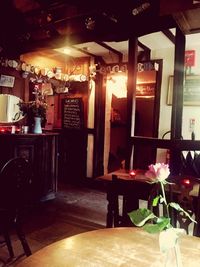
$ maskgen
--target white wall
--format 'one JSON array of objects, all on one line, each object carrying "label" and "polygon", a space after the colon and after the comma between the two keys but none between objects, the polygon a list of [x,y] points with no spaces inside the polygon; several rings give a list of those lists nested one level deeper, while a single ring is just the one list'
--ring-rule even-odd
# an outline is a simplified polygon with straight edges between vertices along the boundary
[{"label": "white wall", "polygon": [[[161,89],[160,113],[159,130],[159,139],[166,131],[170,130],[171,118],[171,106],[167,105],[167,97],[169,78],[170,75],[173,75],[174,69],[174,48],[168,48],[152,51],[151,56],[152,59],[163,59],[163,69]],[[200,141],[200,105],[198,106],[184,106],[183,110],[182,131],[182,135],[184,139],[191,139],[191,132],[189,128],[189,123],[190,119],[195,119],[195,129],[194,127],[195,135],[195,139]],[[200,46],[187,47],[187,42],[186,45],[186,50],[195,50],[195,54],[196,58],[195,65],[192,69],[191,73],[196,75],[200,75]],[[157,161],[165,161],[166,150],[158,150],[157,157]],[[170,138],[169,133],[165,138]],[[200,91],[200,84],[199,89]]]},{"label": "white wall", "polygon": [[[163,49],[152,51],[151,58],[154,59],[163,59],[163,70],[162,77],[161,90],[160,111],[159,132],[159,138],[161,138],[164,133],[170,130],[171,126],[171,106],[167,105],[167,95],[168,91],[169,75],[173,75],[174,69],[174,48],[171,48],[167,49]],[[170,136],[166,136],[166,138],[168,137]]]},{"label": "white wall", "polygon": [[[183,112],[183,116],[182,133],[184,139],[191,139],[191,133],[189,130],[189,123],[190,119],[194,118],[195,120],[195,126],[194,130],[195,134],[195,138],[196,140],[200,140],[200,105],[198,106],[184,106]],[[200,46],[195,46],[193,47],[187,47],[187,50],[195,50],[195,56],[196,60],[195,61],[195,65],[192,69],[191,73],[196,75],[200,75]],[[199,85],[199,91],[200,89],[200,83]]]},{"label": "white wall", "polygon": [[[161,96],[161,108],[160,113],[159,134],[160,139],[166,131],[170,129],[171,117],[171,106],[166,105],[168,87],[169,75],[173,75],[174,69],[174,48],[166,48],[168,49],[163,49],[152,51],[152,59],[163,59],[163,73],[162,77]],[[200,140],[200,106],[184,106],[183,112],[182,135],[184,139],[191,139],[191,133],[189,129],[189,120],[193,118],[195,119],[195,137]],[[195,55],[196,59],[195,61],[195,65],[192,69],[191,73],[196,75],[200,75],[200,46],[187,47],[186,43],[186,50],[195,50]]]}]

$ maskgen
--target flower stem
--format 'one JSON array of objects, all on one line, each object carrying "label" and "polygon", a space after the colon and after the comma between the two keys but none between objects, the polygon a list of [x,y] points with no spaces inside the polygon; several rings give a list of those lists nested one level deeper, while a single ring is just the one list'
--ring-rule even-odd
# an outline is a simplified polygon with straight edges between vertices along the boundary
[{"label": "flower stem", "polygon": [[167,217],[169,218],[169,211],[168,204],[167,204],[165,192],[163,183],[161,182],[160,181],[162,194],[163,196],[164,202],[166,206]]}]

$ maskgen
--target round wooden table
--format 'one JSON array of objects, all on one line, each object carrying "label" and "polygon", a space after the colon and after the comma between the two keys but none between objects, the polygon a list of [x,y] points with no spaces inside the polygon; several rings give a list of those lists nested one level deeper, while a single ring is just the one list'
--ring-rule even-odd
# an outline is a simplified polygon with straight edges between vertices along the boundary
[{"label": "round wooden table", "polygon": [[[138,228],[132,227],[128,227],[126,228],[109,228],[91,231],[76,235],[54,243],[38,251],[18,264],[17,267],[112,267],[118,266],[123,267],[162,267],[164,255],[159,250],[158,234],[150,234]],[[183,236],[180,239],[180,245],[183,267],[195,267],[200,266],[200,241],[199,237]]]}]

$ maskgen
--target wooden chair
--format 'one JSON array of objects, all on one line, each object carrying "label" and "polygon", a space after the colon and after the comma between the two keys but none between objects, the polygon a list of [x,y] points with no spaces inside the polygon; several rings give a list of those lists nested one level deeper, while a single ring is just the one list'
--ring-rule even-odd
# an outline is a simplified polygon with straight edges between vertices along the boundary
[{"label": "wooden chair", "polygon": [[200,236],[200,189],[199,191],[200,184],[200,180],[197,178],[192,177],[188,178],[188,176],[184,176],[180,177],[176,177],[176,185],[171,185],[170,187],[171,197],[170,201],[171,201],[178,203],[185,211],[187,211],[190,216],[198,222],[195,224],[182,212],[172,210],[171,214],[172,218],[172,223],[174,227],[179,227],[185,229],[188,234],[191,234],[196,236]]},{"label": "wooden chair", "polygon": [[[108,202],[107,215],[107,227],[131,226],[133,226],[127,213],[139,208],[139,200],[142,199],[148,201],[150,193],[153,187],[154,186],[145,182],[138,181],[133,179],[131,180],[121,178],[116,175],[112,175],[112,180],[108,186],[107,197]],[[119,204],[121,199],[121,205]]]},{"label": "wooden chair", "polygon": [[10,236],[10,231],[13,227],[15,229],[18,237],[21,242],[25,255],[27,256],[31,255],[31,251],[25,237],[24,233],[22,229],[21,217],[23,209],[26,207],[31,196],[31,191],[30,190],[32,182],[31,177],[31,169],[28,161],[22,158],[13,158],[6,163],[3,167],[0,172],[0,232],[3,236],[5,240],[5,243],[7,246],[10,258],[14,258],[14,253]]}]

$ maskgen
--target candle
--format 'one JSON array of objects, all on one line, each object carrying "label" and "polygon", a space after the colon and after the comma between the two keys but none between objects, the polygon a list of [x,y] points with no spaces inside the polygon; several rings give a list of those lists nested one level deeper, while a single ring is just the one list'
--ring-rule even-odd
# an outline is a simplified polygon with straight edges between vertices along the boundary
[{"label": "candle", "polygon": [[131,177],[135,177],[136,175],[136,171],[134,170],[130,170],[129,174],[130,174]]},{"label": "candle", "polygon": [[182,179],[182,184],[186,186],[188,186],[192,183],[191,182],[189,178],[186,178]]}]

